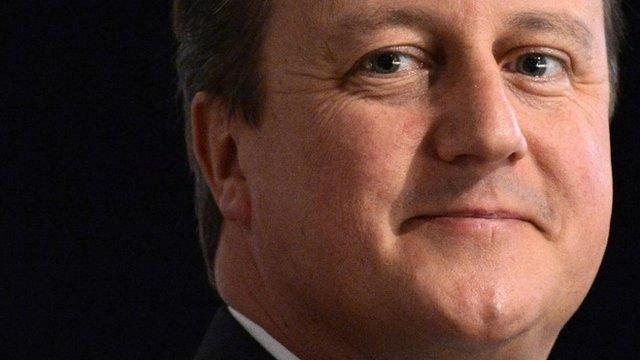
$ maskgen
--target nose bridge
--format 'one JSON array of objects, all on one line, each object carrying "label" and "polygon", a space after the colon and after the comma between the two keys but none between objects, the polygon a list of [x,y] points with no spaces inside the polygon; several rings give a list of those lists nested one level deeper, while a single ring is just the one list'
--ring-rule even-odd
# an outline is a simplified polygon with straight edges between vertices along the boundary
[{"label": "nose bridge", "polygon": [[[510,133],[520,127],[511,103],[507,96],[502,78],[499,70],[487,69],[484,71],[477,70],[469,72],[470,85],[462,86],[461,92],[467,100],[468,110],[463,107],[457,108],[462,112],[457,116],[462,120],[469,125],[478,136],[479,140],[491,141],[493,139],[496,141],[503,137],[514,135]],[[476,66],[475,69],[492,66],[486,64],[483,66]],[[465,117],[469,120],[464,121]],[[475,77],[473,72],[476,72]]]},{"label": "nose bridge", "polygon": [[466,56],[450,70],[453,75],[449,77],[448,95],[442,97],[443,115],[435,132],[436,148],[439,157],[446,161],[453,161],[461,157],[471,157],[484,161],[497,161],[508,158],[515,159],[521,158],[526,150],[526,142],[520,128],[519,120],[507,94],[499,66],[492,57],[475,51],[476,55]]}]

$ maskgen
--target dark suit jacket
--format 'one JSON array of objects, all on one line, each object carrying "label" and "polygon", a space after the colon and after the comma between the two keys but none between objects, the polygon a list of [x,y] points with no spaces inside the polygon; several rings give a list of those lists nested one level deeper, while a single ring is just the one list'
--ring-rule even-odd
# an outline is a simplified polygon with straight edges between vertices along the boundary
[{"label": "dark suit jacket", "polygon": [[222,305],[217,311],[210,325],[194,359],[197,360],[275,360],[234,318],[229,311],[226,305]]}]

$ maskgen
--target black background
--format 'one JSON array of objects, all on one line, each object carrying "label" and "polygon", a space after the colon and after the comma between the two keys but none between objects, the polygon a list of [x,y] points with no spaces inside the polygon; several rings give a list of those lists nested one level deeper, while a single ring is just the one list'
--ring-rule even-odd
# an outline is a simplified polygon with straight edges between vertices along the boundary
[{"label": "black background", "polygon": [[[170,1],[25,1],[0,5],[1,107],[0,115],[2,154],[0,229],[4,269],[2,327],[8,341],[1,359],[187,359],[192,357],[218,302],[209,288],[196,239],[191,180],[183,148],[182,125],[175,94],[176,77],[172,63],[175,44],[170,30]],[[599,275],[585,303],[563,331],[551,357],[561,359],[640,359],[639,208],[640,197],[639,114],[640,14],[627,1],[628,41],[623,57],[623,96],[612,128],[615,198],[610,244]]]}]

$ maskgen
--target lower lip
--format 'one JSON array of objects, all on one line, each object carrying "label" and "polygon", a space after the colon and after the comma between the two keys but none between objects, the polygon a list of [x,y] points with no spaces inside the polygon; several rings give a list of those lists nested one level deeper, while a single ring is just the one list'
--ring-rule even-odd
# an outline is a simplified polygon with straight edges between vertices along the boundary
[{"label": "lower lip", "polygon": [[472,232],[481,231],[489,229],[512,229],[516,227],[528,226],[530,223],[521,219],[509,218],[492,218],[470,217],[449,217],[443,216],[441,217],[417,217],[410,220],[405,227],[407,230],[421,225],[434,226],[451,230],[455,232]]}]

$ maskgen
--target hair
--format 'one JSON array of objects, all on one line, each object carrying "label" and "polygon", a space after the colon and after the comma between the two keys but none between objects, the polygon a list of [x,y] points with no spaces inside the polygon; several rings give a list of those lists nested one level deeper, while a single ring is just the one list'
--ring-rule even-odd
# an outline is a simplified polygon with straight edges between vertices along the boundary
[{"label": "hair", "polygon": [[[259,125],[264,96],[260,66],[264,31],[271,12],[270,0],[175,0],[173,4],[173,29],[178,42],[176,65],[178,76],[178,92],[182,99],[185,123],[185,137],[188,156],[195,183],[195,207],[198,223],[199,239],[211,284],[215,287],[213,264],[220,234],[224,220],[212,196],[195,158],[192,147],[190,103],[197,92],[205,91],[225,101],[231,115],[238,111],[244,120],[255,126]],[[624,24],[619,0],[603,0],[610,86],[611,90],[610,113],[612,118],[618,92],[618,56],[624,30]]]},{"label": "hair", "polygon": [[178,92],[182,99],[185,122],[185,138],[190,167],[194,175],[195,191],[194,197],[200,245],[202,250],[210,282],[215,287],[213,264],[218,242],[224,219],[213,198],[195,158],[192,145],[190,105],[195,94],[203,90],[225,101],[231,114],[239,111],[245,121],[257,126],[263,101],[262,81],[259,69],[263,33],[270,11],[269,0],[175,0],[173,4],[173,30],[178,42],[176,65],[178,76]]},{"label": "hair", "polygon": [[613,117],[619,95],[620,88],[619,83],[619,57],[622,45],[625,40],[625,23],[621,5],[622,0],[603,0],[604,20],[609,73],[610,93],[609,113],[610,121]]}]

